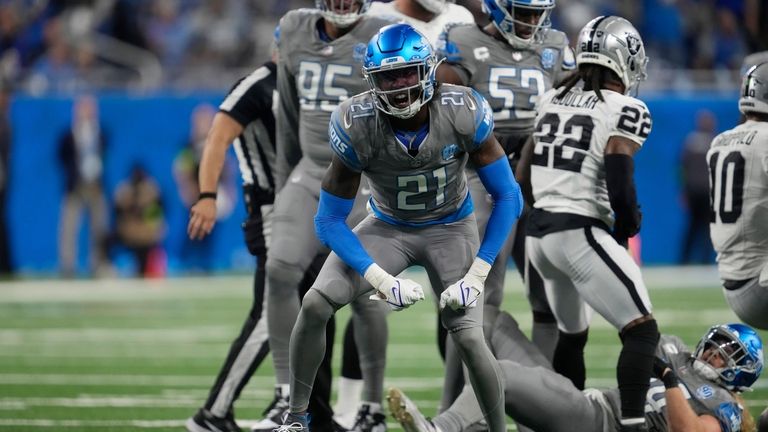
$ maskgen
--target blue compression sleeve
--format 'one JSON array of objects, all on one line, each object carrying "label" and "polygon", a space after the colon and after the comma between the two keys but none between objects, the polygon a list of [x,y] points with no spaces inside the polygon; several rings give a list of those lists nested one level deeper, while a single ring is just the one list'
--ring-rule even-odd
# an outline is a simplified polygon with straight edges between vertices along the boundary
[{"label": "blue compression sleeve", "polygon": [[477,256],[490,264],[492,264],[508,236],[515,221],[521,214],[523,207],[522,193],[518,184],[515,180],[506,157],[501,157],[495,161],[476,170],[480,180],[493,199],[494,205],[488,221],[483,239]]},{"label": "blue compression sleeve", "polygon": [[365,250],[357,237],[347,225],[346,220],[353,207],[354,199],[346,199],[338,197],[321,189],[317,213],[314,219],[315,229],[318,239],[337,254],[343,261],[362,275],[374,261]]}]

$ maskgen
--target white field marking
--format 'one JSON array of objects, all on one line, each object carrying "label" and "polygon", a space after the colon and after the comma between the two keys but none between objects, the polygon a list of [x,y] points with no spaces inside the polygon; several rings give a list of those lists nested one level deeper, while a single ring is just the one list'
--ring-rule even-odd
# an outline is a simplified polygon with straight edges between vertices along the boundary
[{"label": "white field marking", "polygon": [[[193,388],[200,387],[208,388],[211,384],[212,377],[207,375],[200,376],[186,375],[111,375],[89,374],[0,374],[0,384],[13,385],[67,385],[112,386],[136,386],[141,387],[150,386],[155,387],[160,386],[189,387]],[[443,377],[421,378],[400,377],[385,380],[385,385],[405,389],[415,390],[441,388],[443,383]],[[274,376],[252,376],[248,386],[262,386],[271,390],[274,383]]]},{"label": "white field marking", "polygon": [[83,329],[51,328],[23,329],[0,329],[0,345],[15,343],[22,344],[26,343],[31,344],[36,342],[48,344],[64,344],[70,346],[74,343],[85,345],[92,343],[109,343],[123,345],[127,339],[133,342],[160,343],[175,342],[175,345],[193,342],[214,341],[231,338],[233,330],[231,326],[201,326],[192,328],[164,329],[122,328],[87,328]]},{"label": "white field marking", "polygon": [[[186,298],[251,298],[252,275],[221,275],[162,279],[158,280],[130,279],[61,280],[53,279],[44,279],[3,282],[0,303],[37,302],[45,303],[60,302],[147,301],[179,298],[180,295]],[[663,288],[696,288],[719,287],[720,283],[716,266],[657,267],[642,267],[643,280],[650,289]],[[515,270],[509,269],[506,280],[507,290],[523,292],[523,285]],[[426,273],[421,269],[406,270],[407,277],[412,278],[418,282],[427,282]]]},{"label": "white field marking", "polygon": [[47,427],[67,427],[78,428],[89,427],[94,428],[117,427],[158,428],[170,428],[183,427],[186,420],[63,420],[41,419],[19,419],[7,418],[5,419],[0,419],[0,426],[24,426]]},{"label": "white field marking", "polygon": [[138,279],[60,280],[27,280],[6,282],[2,283],[3,295],[0,299],[0,303],[33,302],[31,303],[72,302],[136,301],[147,302],[158,300],[175,299],[180,297],[201,299],[238,297],[248,298],[252,297],[252,275],[247,276],[223,276],[172,278],[156,280]]}]

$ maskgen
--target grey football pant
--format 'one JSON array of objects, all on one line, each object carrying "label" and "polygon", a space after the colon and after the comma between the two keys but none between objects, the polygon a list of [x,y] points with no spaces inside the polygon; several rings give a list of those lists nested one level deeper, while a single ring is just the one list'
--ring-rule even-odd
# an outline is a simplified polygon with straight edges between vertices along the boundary
[{"label": "grey football pant", "polygon": [[728,289],[731,283],[726,280],[723,291],[726,299],[731,308],[738,317],[744,322],[759,329],[768,330],[768,262],[758,276],[748,280],[742,285],[737,288]]},{"label": "grey football pant", "polygon": [[[413,265],[419,265],[440,277],[440,285],[433,287],[436,297],[446,287],[463,277],[474,259],[479,243],[474,214],[454,223],[417,228],[390,225],[370,215],[354,229],[363,246],[379,266],[394,276]],[[374,289],[333,252],[326,261],[314,285],[304,299],[298,320],[291,336],[290,352],[292,397],[290,401],[292,411],[306,410],[313,379],[325,349],[324,342],[325,322],[340,308],[352,302],[353,311],[370,304],[383,305],[367,299]],[[481,295],[478,307],[456,311],[446,308],[440,312],[442,323],[449,332],[464,363],[468,366],[470,380],[490,430],[495,432],[506,430],[503,409],[503,395],[498,367],[484,339],[482,325],[483,312]],[[360,320],[355,322],[356,338],[361,356],[361,366],[379,360],[381,368],[363,368],[364,380],[381,381],[376,377],[367,377],[365,371],[375,370],[383,376],[386,347],[369,338],[357,337],[357,329],[362,334],[370,334],[366,327],[379,323]]]},{"label": "grey football pant", "polygon": [[[517,235],[524,237],[526,232],[520,230],[524,214],[515,225],[493,264],[484,286],[485,303],[484,312],[484,331],[487,339],[491,333],[491,327],[499,313],[502,302],[507,264]],[[461,366],[452,343],[446,340],[445,376],[440,409],[444,409],[451,405],[461,391],[464,383]],[[474,169],[467,169],[466,173],[477,221],[478,232],[482,240],[493,206],[493,201]],[[526,278],[525,284],[527,297],[532,310],[536,314],[552,315],[541,280],[538,275],[534,275],[533,283]],[[557,333],[556,324],[534,322],[533,331],[533,339],[537,346],[551,358],[557,341]],[[527,256],[525,262],[525,274],[531,274],[536,271],[529,268]],[[430,283],[436,287],[437,279],[430,274]],[[524,270],[519,268],[521,275]]]},{"label": "grey football pant", "polygon": [[611,235],[603,229],[588,226],[580,228],[549,233],[540,238],[528,235],[526,239],[526,251],[534,267],[542,277],[548,299],[561,331],[571,334],[583,332],[588,329],[593,309],[620,331],[630,322],[651,313],[651,303],[639,268],[626,249],[619,245]]},{"label": "grey football pant", "polygon": [[[592,390],[582,393],[566,378],[554,372],[546,358],[524,335],[513,318],[505,312],[501,312],[495,323],[491,337],[491,345],[503,374],[505,398],[505,412],[516,421],[538,432],[570,432],[574,431],[597,432],[616,430],[610,409],[601,394]],[[474,395],[466,387],[451,407],[432,420],[442,432],[456,432],[471,430],[482,415]]]},{"label": "grey football pant", "polygon": [[[266,268],[267,282],[267,314],[269,334],[269,342],[272,353],[277,383],[286,385],[289,381],[289,366],[288,362],[290,334],[298,315],[300,303],[299,286],[304,275],[312,262],[319,256],[327,255],[329,251],[319,241],[316,237],[313,218],[317,211],[321,181],[325,171],[306,159],[302,159],[292,172],[283,189],[279,192],[274,205],[272,219],[272,231]],[[356,199],[354,208],[346,221],[352,227],[366,216],[367,212],[365,206],[367,199],[360,193]],[[379,320],[385,322],[383,315]]]}]

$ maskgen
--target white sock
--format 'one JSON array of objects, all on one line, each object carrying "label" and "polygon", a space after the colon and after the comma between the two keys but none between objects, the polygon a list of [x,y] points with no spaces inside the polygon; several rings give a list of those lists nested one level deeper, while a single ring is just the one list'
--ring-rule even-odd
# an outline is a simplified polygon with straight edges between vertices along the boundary
[{"label": "white sock", "polygon": [[276,384],[275,387],[276,389],[280,389],[282,397],[287,399],[290,395],[290,385],[288,384]]},{"label": "white sock", "polygon": [[356,412],[357,409],[360,402],[363,386],[363,380],[353,379],[343,377],[339,377],[338,384],[337,401],[333,409],[335,413],[341,414],[347,412]]},{"label": "white sock", "polygon": [[644,417],[641,417],[637,418],[622,418],[620,421],[621,425],[630,426],[630,425],[641,424],[645,423],[645,419]]},{"label": "white sock", "polygon": [[368,405],[369,409],[369,411],[371,414],[375,413],[379,413],[383,410],[380,403],[365,401],[360,402],[360,406]]}]

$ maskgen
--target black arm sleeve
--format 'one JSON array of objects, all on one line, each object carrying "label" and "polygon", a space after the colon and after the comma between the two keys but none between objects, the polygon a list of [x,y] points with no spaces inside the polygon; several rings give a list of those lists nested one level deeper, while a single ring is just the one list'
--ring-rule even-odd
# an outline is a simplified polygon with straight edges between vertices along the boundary
[{"label": "black arm sleeve", "polygon": [[615,214],[614,236],[619,243],[624,244],[628,239],[639,232],[641,223],[641,214],[637,202],[636,192],[634,180],[634,162],[631,156],[623,154],[606,154],[605,158],[606,180],[610,204]]}]

